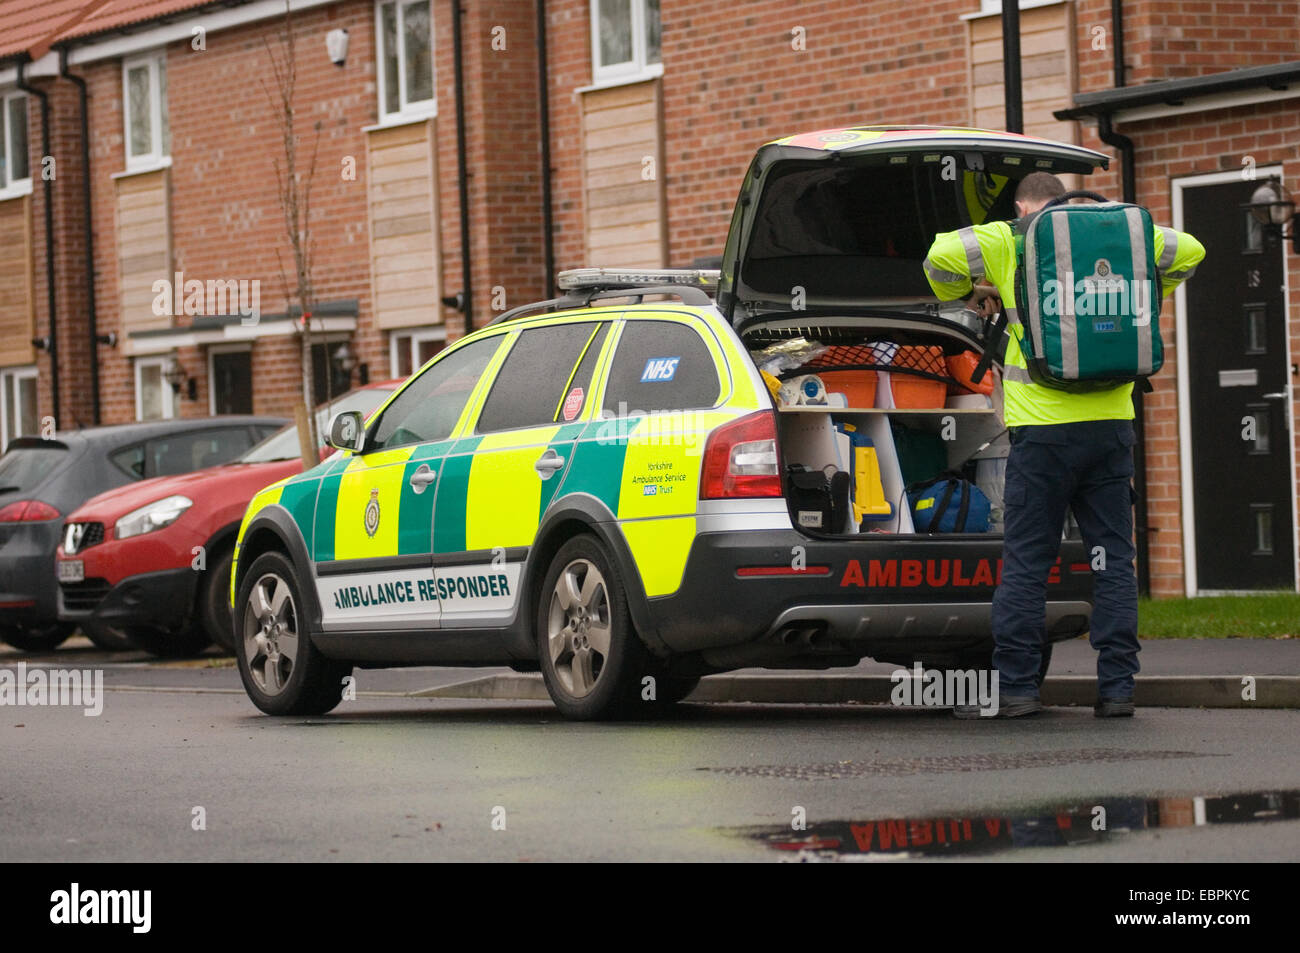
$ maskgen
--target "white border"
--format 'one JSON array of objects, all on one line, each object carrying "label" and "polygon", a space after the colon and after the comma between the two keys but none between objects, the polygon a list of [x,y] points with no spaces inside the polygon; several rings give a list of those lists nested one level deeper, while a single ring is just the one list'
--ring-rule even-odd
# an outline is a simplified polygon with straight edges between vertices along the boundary
[{"label": "white border", "polygon": [[[432,98],[411,103],[406,101],[406,60],[404,36],[404,0],[376,0],[374,7],[374,43],[376,76],[378,128],[399,125],[435,117],[437,113],[437,93],[436,52],[433,46],[436,26],[432,0],[429,4],[430,30],[430,53]],[[386,89],[381,9],[387,5],[393,5],[396,18],[398,69],[398,110],[394,112],[385,112]]]},{"label": "white border", "polygon": [[[1182,511],[1184,581],[1186,596],[1210,595],[1211,590],[1199,590],[1195,551],[1195,526],[1190,408],[1189,353],[1187,330],[1186,282],[1175,288],[1175,315],[1178,352],[1178,424]],[[1184,191],[1198,187],[1241,181],[1241,171],[1227,171],[1174,178],[1170,181],[1174,228],[1181,231],[1184,227]],[[1291,435],[1290,484],[1292,493],[1293,543],[1292,573],[1297,576],[1296,589],[1300,592],[1300,577],[1295,568],[1300,548],[1300,511],[1294,476],[1297,449],[1293,401],[1289,399],[1287,403],[1288,426]],[[1285,330],[1286,354],[1285,362],[1288,370],[1292,362],[1289,305],[1289,272],[1283,247],[1283,322]],[[1283,170],[1281,164],[1256,168],[1256,177],[1282,176]],[[1293,390],[1288,376],[1287,390]]]},{"label": "white border", "polygon": [[[26,379],[38,380],[38,368],[34,365],[9,366],[0,370],[0,453],[6,448],[11,440],[27,434],[21,433],[9,434],[8,423],[11,409],[8,404],[9,381],[14,380],[15,382]],[[20,410],[14,413],[15,419],[20,419],[21,415]],[[19,393],[17,386],[15,386],[15,394]],[[38,423],[39,430],[39,411],[37,411]]]},{"label": "white border", "polygon": [[398,372],[398,339],[407,336],[412,369],[409,376],[413,376],[423,365],[415,363],[416,355],[415,344],[422,341],[437,341],[446,342],[447,332],[445,326],[417,326],[410,328],[395,328],[390,330],[389,348],[390,354],[390,378],[396,379],[402,376]]},{"label": "white border", "polygon": [[[122,84],[123,144],[126,168],[130,172],[152,171],[170,164],[170,148],[164,149],[162,116],[167,105],[163,100],[161,77],[166,68],[166,50],[157,50],[124,59],[122,65]],[[147,154],[132,155],[130,141],[132,120],[128,77],[131,71],[142,67],[147,68],[150,103],[150,129],[151,149]]]},{"label": "white border", "polygon": [[[629,5],[632,55],[630,60],[607,66],[602,65],[600,59],[600,33],[598,11],[601,0],[590,0],[587,4],[591,42],[591,72],[593,80],[592,86],[584,87],[579,91],[621,85],[650,78],[655,75],[662,75],[662,47],[660,61],[655,64],[647,63],[648,39],[646,16],[646,0],[627,0]],[[658,67],[658,73],[650,73],[654,67]]]},{"label": "white border", "polygon": [[[0,89],[0,138],[3,142],[7,166],[12,166],[10,159],[14,153],[13,144],[10,140],[10,102],[21,98],[23,102],[23,109],[26,114],[28,108],[26,91],[15,88]],[[21,179],[0,180],[0,200],[24,196],[32,193],[32,170],[29,165],[27,176]],[[24,124],[28,142],[23,143],[24,152],[29,153],[31,134],[30,124]],[[5,178],[9,176],[9,167],[5,171]],[[24,158],[29,158],[29,154],[25,154]]]},{"label": "white border", "polygon": [[175,419],[175,394],[170,383],[166,380],[165,373],[170,355],[143,358],[134,359],[133,373],[135,392],[135,421],[144,421],[142,414],[141,370],[145,367],[157,366],[159,369],[163,410],[162,418],[148,418],[151,419]]},{"label": "white border", "polygon": [[208,347],[206,359],[207,367],[207,387],[209,398],[209,414],[215,416],[217,412],[215,405],[216,401],[214,383],[214,356],[218,354],[241,353],[248,353],[250,362],[250,372],[252,359],[251,353],[252,347],[251,342],[246,344],[213,345]]}]

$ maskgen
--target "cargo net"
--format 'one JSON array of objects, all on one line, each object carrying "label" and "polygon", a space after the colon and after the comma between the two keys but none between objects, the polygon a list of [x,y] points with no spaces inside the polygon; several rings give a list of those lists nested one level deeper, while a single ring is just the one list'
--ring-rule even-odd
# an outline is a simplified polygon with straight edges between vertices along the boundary
[{"label": "cargo net", "polygon": [[831,345],[796,371],[800,374],[822,370],[868,370],[901,373],[934,381],[957,383],[949,374],[943,349],[937,346],[901,345],[887,341],[857,345]]}]

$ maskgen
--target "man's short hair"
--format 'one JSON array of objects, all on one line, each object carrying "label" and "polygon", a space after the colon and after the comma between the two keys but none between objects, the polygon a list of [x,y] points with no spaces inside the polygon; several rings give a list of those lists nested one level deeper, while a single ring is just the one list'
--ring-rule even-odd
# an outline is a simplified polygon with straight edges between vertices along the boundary
[{"label": "man's short hair", "polygon": [[1015,192],[1015,201],[1029,203],[1046,202],[1063,194],[1067,191],[1063,183],[1053,174],[1045,172],[1033,172],[1020,181]]}]

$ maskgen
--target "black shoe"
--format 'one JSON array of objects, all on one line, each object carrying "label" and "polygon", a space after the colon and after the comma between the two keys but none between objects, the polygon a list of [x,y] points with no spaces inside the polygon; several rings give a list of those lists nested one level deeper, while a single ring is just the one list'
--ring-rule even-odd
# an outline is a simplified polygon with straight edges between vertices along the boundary
[{"label": "black shoe", "polygon": [[1038,714],[1044,709],[1039,698],[1031,696],[1002,696],[995,714],[982,714],[986,710],[977,705],[959,705],[954,707],[953,716],[958,719],[969,720],[981,718],[997,718],[1001,719],[1031,716]]},{"label": "black shoe", "polygon": [[1094,716],[1100,718],[1123,717],[1133,717],[1135,713],[1135,706],[1132,695],[1122,698],[1099,698],[1094,707]]}]

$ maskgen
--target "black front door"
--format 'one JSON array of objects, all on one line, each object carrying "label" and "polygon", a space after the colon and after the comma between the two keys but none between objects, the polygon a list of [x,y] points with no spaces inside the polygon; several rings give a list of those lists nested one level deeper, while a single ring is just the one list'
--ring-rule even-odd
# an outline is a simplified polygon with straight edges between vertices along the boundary
[{"label": "black front door", "polygon": [[253,413],[252,391],[251,352],[247,351],[221,352],[212,354],[212,378],[209,384],[212,389],[214,412],[218,414],[249,414]]},{"label": "black front door", "polygon": [[1184,228],[1204,244],[1207,256],[1187,285],[1187,367],[1190,395],[1197,587],[1201,590],[1293,589],[1295,584],[1292,441],[1288,426],[1288,385],[1292,374],[1287,358],[1282,244],[1268,238],[1240,204],[1248,202],[1259,181],[1245,181],[1187,188],[1184,192]]}]

